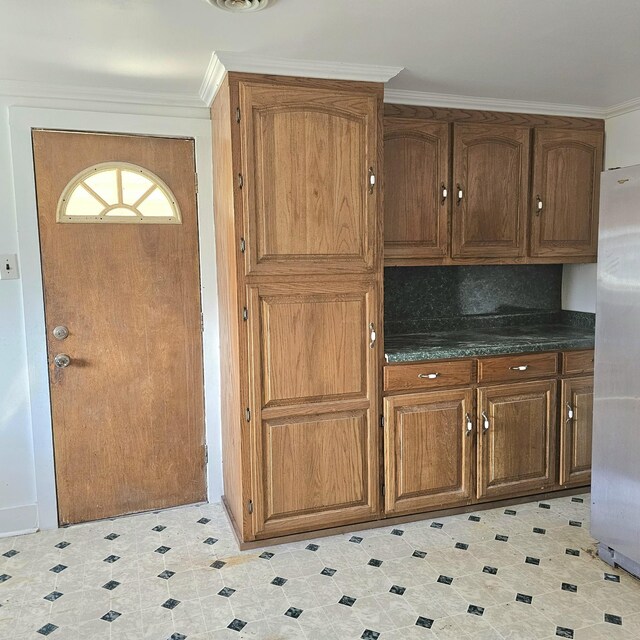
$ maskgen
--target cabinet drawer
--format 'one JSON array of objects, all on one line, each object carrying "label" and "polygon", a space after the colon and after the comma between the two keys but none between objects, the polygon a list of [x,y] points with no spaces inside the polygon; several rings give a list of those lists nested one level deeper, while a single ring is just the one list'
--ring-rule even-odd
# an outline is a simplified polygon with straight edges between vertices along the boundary
[{"label": "cabinet drawer", "polygon": [[473,383],[473,360],[457,360],[453,361],[427,361],[422,363],[384,366],[384,391],[399,391],[419,389],[436,389],[467,385]]},{"label": "cabinet drawer", "polygon": [[578,351],[562,352],[562,373],[566,375],[581,375],[593,372],[594,368],[594,350],[586,350],[584,351]]},{"label": "cabinet drawer", "polygon": [[558,369],[558,353],[548,353],[513,355],[503,357],[487,358],[478,360],[478,383],[506,382],[552,376],[556,376]]}]

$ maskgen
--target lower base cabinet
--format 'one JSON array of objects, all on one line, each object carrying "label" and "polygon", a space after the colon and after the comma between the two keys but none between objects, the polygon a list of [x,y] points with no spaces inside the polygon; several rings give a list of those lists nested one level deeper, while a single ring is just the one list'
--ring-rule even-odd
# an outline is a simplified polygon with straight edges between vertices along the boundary
[{"label": "lower base cabinet", "polygon": [[593,402],[593,376],[567,379],[561,381],[560,468],[560,484],[564,486],[578,486],[590,483],[591,477]]}]

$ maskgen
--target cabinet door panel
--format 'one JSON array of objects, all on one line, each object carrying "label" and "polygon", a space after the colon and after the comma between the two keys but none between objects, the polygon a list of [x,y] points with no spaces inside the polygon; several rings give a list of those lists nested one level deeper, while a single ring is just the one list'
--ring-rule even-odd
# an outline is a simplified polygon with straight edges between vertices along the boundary
[{"label": "cabinet door panel", "polygon": [[472,418],[472,390],[463,390],[402,395],[385,398],[385,508],[387,513],[415,512],[431,508],[452,506],[469,503],[472,498],[472,478],[473,434],[466,429]]},{"label": "cabinet door panel", "polygon": [[254,532],[261,538],[370,519],[379,510],[378,385],[379,344],[370,345],[370,322],[378,326],[377,285],[368,281],[348,281],[341,282],[287,283],[250,285],[247,290],[249,302],[250,417],[253,469]]},{"label": "cabinet door panel", "polygon": [[342,92],[316,88],[298,88],[294,91],[285,86],[240,82],[241,132],[243,163],[243,199],[247,220],[247,264],[249,273],[274,274],[356,272],[372,271],[375,265],[377,236],[377,188],[369,190],[369,168],[377,172],[378,100],[375,95]]},{"label": "cabinet door panel", "polygon": [[454,125],[454,166],[452,195],[455,201],[452,210],[452,254],[453,258],[474,257],[517,257],[525,254],[525,238],[526,206],[528,193],[529,151],[529,128],[477,125]]},{"label": "cabinet door panel", "polygon": [[593,376],[562,381],[562,399],[560,437],[560,485],[576,485],[589,484],[591,477],[593,409]]},{"label": "cabinet door panel", "polygon": [[384,178],[385,196],[385,258],[436,258],[446,256],[448,248],[448,210],[449,196],[443,199],[443,188],[449,189],[449,125],[442,123],[433,123],[387,117],[385,121],[384,150],[385,154],[385,174]]},{"label": "cabinet door panel", "polygon": [[531,493],[548,489],[556,482],[555,440],[556,380],[478,388],[479,426],[478,471],[478,498],[484,498]]},{"label": "cabinet door panel", "polygon": [[[531,255],[567,257],[582,256],[595,258],[597,247],[597,235],[600,173],[602,169],[603,136],[601,132],[543,129],[535,131],[534,170],[531,211]],[[540,201],[542,209],[537,208]]]}]

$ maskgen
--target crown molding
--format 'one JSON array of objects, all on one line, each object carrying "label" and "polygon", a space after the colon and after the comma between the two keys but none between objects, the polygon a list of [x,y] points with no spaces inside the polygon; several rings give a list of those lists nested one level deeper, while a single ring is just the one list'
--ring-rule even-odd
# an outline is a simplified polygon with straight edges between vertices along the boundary
[{"label": "crown molding", "polygon": [[201,99],[206,105],[210,105],[226,72],[239,72],[306,77],[313,78],[376,82],[385,83],[403,70],[403,67],[321,61],[299,60],[284,58],[263,56],[238,52],[217,51],[212,54],[199,94]]},{"label": "crown molding", "polygon": [[385,102],[419,106],[427,106],[451,108],[462,108],[495,111],[502,111],[522,113],[536,113],[550,115],[561,115],[583,117],[606,118],[608,110],[604,108],[552,103],[488,98],[393,89],[385,88]]},{"label": "crown molding", "polygon": [[618,116],[623,115],[630,112],[640,110],[640,97],[638,97],[612,106],[606,109],[606,118],[610,118]]}]

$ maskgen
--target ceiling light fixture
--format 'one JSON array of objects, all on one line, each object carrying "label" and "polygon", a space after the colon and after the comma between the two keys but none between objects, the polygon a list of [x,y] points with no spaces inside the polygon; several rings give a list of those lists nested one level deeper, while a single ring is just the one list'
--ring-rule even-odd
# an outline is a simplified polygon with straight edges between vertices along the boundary
[{"label": "ceiling light fixture", "polygon": [[238,13],[251,12],[258,11],[266,8],[270,1],[272,3],[276,0],[206,0],[211,4],[221,9]]}]

